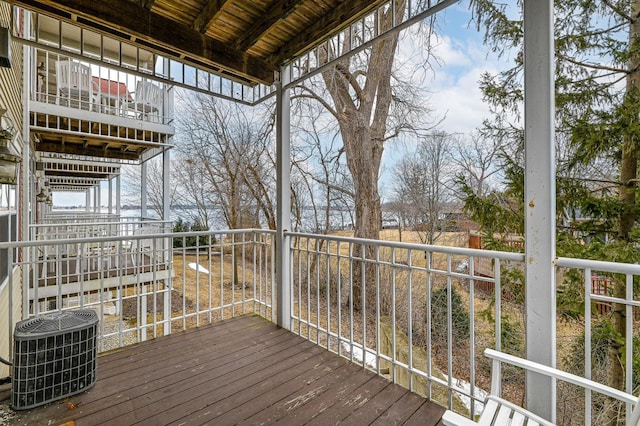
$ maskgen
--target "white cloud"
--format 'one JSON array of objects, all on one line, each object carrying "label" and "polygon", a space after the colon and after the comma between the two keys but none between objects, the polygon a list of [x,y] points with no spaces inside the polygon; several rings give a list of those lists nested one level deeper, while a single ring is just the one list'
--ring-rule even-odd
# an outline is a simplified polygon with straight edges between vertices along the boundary
[{"label": "white cloud", "polygon": [[[457,15],[459,25],[447,26],[445,21],[440,26],[447,34],[438,36],[438,43],[432,51],[439,61],[429,72],[419,75],[405,70],[420,68],[426,59],[425,48],[414,34],[404,34],[399,46],[397,63],[403,68],[402,78],[409,78],[415,82],[421,81],[421,85],[425,91],[429,93],[428,105],[432,108],[434,117],[444,118],[438,129],[452,133],[469,134],[481,126],[484,119],[490,117],[489,106],[482,101],[482,94],[479,87],[480,76],[486,72],[495,74],[509,64],[510,58],[499,61],[482,42],[482,36],[472,28],[463,27],[462,22],[467,22],[469,16],[461,18]],[[380,181],[384,196],[390,196],[391,174],[394,164],[413,147],[399,145],[388,145],[384,154]]]},{"label": "white cloud", "polygon": [[[439,129],[449,132],[468,133],[481,126],[483,119],[489,116],[489,107],[483,103],[479,83],[481,76],[484,72],[495,74],[501,67],[497,59],[481,41],[480,35],[474,29],[466,29],[462,31],[457,31],[454,37],[447,35],[438,37],[438,43],[433,48],[433,53],[438,63],[434,60],[431,61],[433,67],[422,83],[422,87],[430,93],[429,103],[436,117],[445,117]],[[414,37],[404,37],[400,45],[398,63],[408,67],[418,68],[426,60],[425,49]],[[412,75],[413,81],[419,81],[421,76]],[[403,76],[410,77],[410,73]]]},{"label": "white cloud", "polygon": [[489,108],[482,100],[482,94],[479,87],[479,81],[482,73],[490,70],[484,67],[474,67],[463,71],[458,75],[448,75],[440,76],[446,69],[442,70],[433,80],[431,104],[436,108],[436,113],[446,116],[440,127],[447,132],[467,134],[481,126],[483,119],[489,117]]}]

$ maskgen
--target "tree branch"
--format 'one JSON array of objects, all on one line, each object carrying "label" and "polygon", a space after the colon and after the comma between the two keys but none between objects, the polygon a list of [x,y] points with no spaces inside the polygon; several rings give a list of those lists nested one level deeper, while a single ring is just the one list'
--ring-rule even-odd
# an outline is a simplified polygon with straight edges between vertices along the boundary
[{"label": "tree branch", "polygon": [[604,5],[605,5],[614,12],[618,15],[626,20],[630,23],[632,23],[636,21],[638,17],[639,16],[632,17],[625,14],[623,12],[620,8],[618,8],[609,1],[611,0],[601,0]]},{"label": "tree branch", "polygon": [[309,93],[309,95],[305,95],[301,94],[297,95],[294,95],[290,98],[294,99],[303,98],[312,99],[317,101],[329,112],[337,119],[338,117],[337,111],[326,101],[320,96],[311,89],[307,87],[303,86],[295,86],[298,88]]},{"label": "tree branch", "polygon": [[626,70],[602,65],[594,64],[589,63],[576,60],[568,57],[560,53],[556,53],[559,58],[575,65],[587,68],[598,70],[603,70],[610,71],[616,73],[627,73],[632,70]]}]

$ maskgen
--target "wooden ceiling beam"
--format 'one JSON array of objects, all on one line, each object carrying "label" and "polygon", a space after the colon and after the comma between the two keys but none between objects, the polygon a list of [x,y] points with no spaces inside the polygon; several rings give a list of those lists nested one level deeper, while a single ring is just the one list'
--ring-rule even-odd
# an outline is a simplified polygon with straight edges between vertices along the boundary
[{"label": "wooden ceiling beam", "polygon": [[198,32],[204,34],[207,30],[208,27],[211,22],[220,11],[224,5],[228,0],[208,0],[203,8],[199,14],[194,21],[193,25],[193,29]]},{"label": "wooden ceiling beam", "polygon": [[317,20],[311,25],[297,35],[280,49],[278,54],[270,60],[272,65],[279,65],[301,54],[311,46],[337,33],[367,13],[380,5],[384,1],[358,0],[346,0]]},{"label": "wooden ceiling beam", "polygon": [[151,10],[152,7],[155,2],[155,0],[142,0],[142,6],[148,10]]},{"label": "wooden ceiling beam", "polygon": [[106,179],[111,175],[108,173],[93,173],[78,171],[69,171],[45,170],[45,176],[70,177],[94,178],[101,179]]},{"label": "wooden ceiling beam", "polygon": [[257,22],[252,25],[252,29],[246,32],[242,37],[237,40],[235,45],[238,50],[244,51],[255,44],[260,37],[264,34],[279,21],[287,17],[296,10],[299,5],[299,0],[278,0],[271,6],[269,8],[266,14]]},{"label": "wooden ceiling beam", "polygon": [[186,25],[148,10],[138,3],[127,0],[107,0],[103,1],[87,0],[15,0],[14,3],[33,9],[47,12],[56,11],[59,17],[69,19],[68,14],[84,18],[89,26],[92,22],[112,28],[140,39],[152,44],[156,44],[172,52],[180,59],[192,57],[196,60],[209,65],[212,71],[226,70],[229,74],[266,84],[272,84],[276,67],[265,61],[247,54],[205,35]]},{"label": "wooden ceiling beam", "polygon": [[36,144],[37,151],[46,152],[55,152],[60,153],[105,158],[125,160],[139,160],[139,155],[135,152],[121,152],[117,150],[106,150],[102,147],[87,146],[86,148],[81,145],[73,144],[61,144],[58,142],[53,142],[41,141]]}]

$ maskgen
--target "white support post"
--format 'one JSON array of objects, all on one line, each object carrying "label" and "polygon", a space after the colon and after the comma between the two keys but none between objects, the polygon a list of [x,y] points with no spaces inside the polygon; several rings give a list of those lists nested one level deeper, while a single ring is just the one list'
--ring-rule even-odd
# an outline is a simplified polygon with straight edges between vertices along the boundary
[{"label": "white support post", "polygon": [[140,200],[141,206],[141,217],[146,219],[147,215],[147,175],[147,163],[146,161],[141,164],[141,202]]},{"label": "white support post", "polygon": [[101,213],[101,184],[99,183],[95,186],[96,208],[96,213]]},{"label": "white support post", "polygon": [[[527,359],[552,367],[556,365],[556,336],[555,217],[556,209],[554,123],[554,77],[553,0],[526,1],[524,4],[525,155],[525,247],[526,269],[526,347]],[[529,410],[555,423],[556,388],[555,380],[529,371],[526,383],[526,405]]]},{"label": "white support post", "polygon": [[[172,232],[171,227],[165,228],[171,219],[171,188],[170,169],[171,165],[170,160],[170,151],[166,148],[163,153],[163,195],[162,218],[164,222],[162,232]],[[163,281],[167,290],[164,294],[163,312],[164,324],[164,335],[171,334],[171,307],[172,273],[169,277]],[[163,92],[164,96],[163,100],[162,123],[168,124],[168,119],[173,117],[173,100],[174,88],[165,84]],[[165,238],[162,242],[164,259],[168,266],[171,264],[172,250],[172,238]],[[172,144],[171,138],[168,139],[167,144]]]},{"label": "white support post", "polygon": [[121,178],[119,173],[116,178],[116,213],[119,217],[121,213]]},{"label": "white support post", "polygon": [[[35,235],[30,236],[30,224],[32,219],[31,212],[31,207],[36,205],[31,178],[30,162],[31,157],[30,132],[30,116],[29,109],[30,107],[31,77],[35,71],[33,62],[34,48],[25,45],[23,48],[23,56],[24,60],[23,71],[23,104],[22,141],[23,139],[21,170],[19,193],[20,193],[19,210],[20,239],[26,241],[37,238]],[[30,271],[27,266],[22,269],[22,314],[21,319],[27,319],[29,315],[29,299]],[[26,265],[30,265],[31,249],[22,248],[18,254],[22,262]],[[12,336],[13,321],[16,319],[10,316],[10,332],[9,336]],[[28,13],[25,17],[26,20],[25,25],[29,23]],[[8,340],[12,343],[12,338]]]},{"label": "white support post", "polygon": [[[171,220],[170,201],[170,193],[171,189],[170,182],[170,157],[169,150],[164,150],[163,155],[163,220],[165,224]],[[164,294],[164,301],[163,305],[164,309],[163,313],[164,323],[164,335],[170,334],[171,330],[171,294],[172,282],[170,277],[164,281],[167,290]],[[163,244],[165,249],[163,254],[165,261],[169,264],[172,251],[171,245],[172,241],[171,238],[163,238]],[[171,229],[164,229],[164,223],[162,232],[171,232]]]},{"label": "white support post", "polygon": [[108,212],[110,215],[113,214],[113,178],[109,176],[108,181]]},{"label": "white support post", "polygon": [[91,189],[89,188],[88,187],[85,191],[85,209],[87,213],[91,211]]},{"label": "white support post", "polygon": [[170,192],[171,194],[170,177],[170,150],[165,150],[163,154],[163,215],[162,219],[165,221],[170,221],[171,219]]},{"label": "white support post", "polygon": [[281,328],[290,329],[291,325],[291,311],[292,307],[291,300],[290,262],[289,237],[285,236],[285,232],[290,230],[291,193],[290,182],[290,96],[289,89],[284,88],[290,80],[290,67],[283,67],[280,71],[280,75],[276,85],[276,135],[277,196],[276,239],[277,255],[276,271],[277,299],[277,323]]}]

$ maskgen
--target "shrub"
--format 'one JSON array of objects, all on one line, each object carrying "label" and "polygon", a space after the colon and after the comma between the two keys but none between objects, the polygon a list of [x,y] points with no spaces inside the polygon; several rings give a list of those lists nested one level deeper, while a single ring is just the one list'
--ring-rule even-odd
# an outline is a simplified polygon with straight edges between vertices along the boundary
[{"label": "shrub", "polygon": [[[173,248],[194,247],[199,246],[203,247],[217,243],[214,235],[209,236],[203,235],[198,237],[194,236],[176,237],[173,240]],[[193,224],[180,218],[174,222],[173,231],[175,233],[182,233],[191,232],[206,231],[209,229],[196,219]]]},{"label": "shrub", "polygon": [[[468,344],[470,337],[470,319],[468,311],[463,302],[456,288],[451,286],[451,306],[452,332],[453,344],[466,342]],[[446,343],[448,318],[447,313],[447,287],[444,286],[433,291],[431,297],[431,330],[432,336]]]}]

